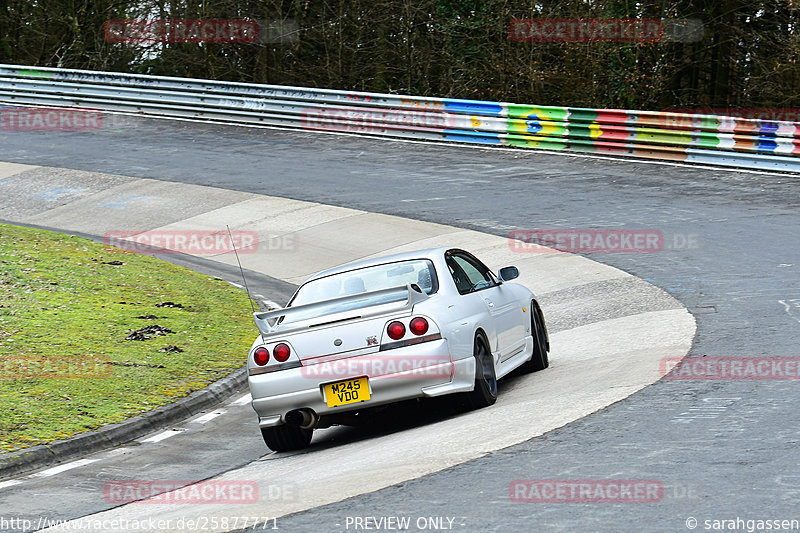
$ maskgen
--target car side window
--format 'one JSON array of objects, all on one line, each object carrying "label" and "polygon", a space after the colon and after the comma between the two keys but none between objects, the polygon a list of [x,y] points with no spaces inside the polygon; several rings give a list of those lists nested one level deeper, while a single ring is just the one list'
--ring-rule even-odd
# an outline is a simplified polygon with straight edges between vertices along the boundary
[{"label": "car side window", "polygon": [[453,253],[449,255],[447,259],[448,266],[459,293],[463,294],[493,286],[496,284],[491,273],[485,266],[468,256]]},{"label": "car side window", "polygon": [[446,260],[449,270],[457,289],[460,294],[465,294],[471,290],[471,283],[461,268],[450,256]]}]

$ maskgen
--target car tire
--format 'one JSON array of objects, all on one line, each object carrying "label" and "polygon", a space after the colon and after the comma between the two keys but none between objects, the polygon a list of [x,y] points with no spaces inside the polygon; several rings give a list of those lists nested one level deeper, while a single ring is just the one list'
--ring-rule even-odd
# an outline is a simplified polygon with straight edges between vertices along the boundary
[{"label": "car tire", "polygon": [[465,399],[468,409],[477,409],[489,406],[496,402],[498,393],[497,382],[494,363],[492,355],[485,338],[481,334],[475,336],[474,349],[474,355],[476,367],[474,390],[466,395]]},{"label": "car tire", "polygon": [[261,428],[263,438],[267,446],[272,450],[278,452],[297,450],[305,448],[310,444],[313,432],[313,429],[304,429],[297,426],[287,425]]},{"label": "car tire", "polygon": [[538,305],[533,302],[531,304],[531,329],[534,341],[532,358],[519,367],[523,373],[528,373],[546,369],[549,365],[549,356],[548,358],[549,344],[546,327],[542,313]]}]

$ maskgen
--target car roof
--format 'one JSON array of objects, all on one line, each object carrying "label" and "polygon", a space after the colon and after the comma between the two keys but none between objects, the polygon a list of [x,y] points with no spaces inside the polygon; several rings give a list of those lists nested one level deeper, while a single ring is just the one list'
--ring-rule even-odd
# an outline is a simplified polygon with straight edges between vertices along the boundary
[{"label": "car roof", "polygon": [[450,247],[439,247],[434,248],[405,252],[378,257],[349,263],[319,272],[308,278],[306,282],[339,273],[361,268],[388,263],[418,259],[425,259],[436,260],[443,257],[446,251],[454,248]]}]

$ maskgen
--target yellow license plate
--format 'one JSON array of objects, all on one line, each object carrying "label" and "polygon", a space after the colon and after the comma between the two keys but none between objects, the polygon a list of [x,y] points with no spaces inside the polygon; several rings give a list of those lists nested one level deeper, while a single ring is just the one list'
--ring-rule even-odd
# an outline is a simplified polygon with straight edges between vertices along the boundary
[{"label": "yellow license plate", "polygon": [[335,407],[348,404],[366,401],[370,399],[370,392],[368,384],[368,378],[363,377],[359,378],[324,385],[326,401],[328,407]]}]

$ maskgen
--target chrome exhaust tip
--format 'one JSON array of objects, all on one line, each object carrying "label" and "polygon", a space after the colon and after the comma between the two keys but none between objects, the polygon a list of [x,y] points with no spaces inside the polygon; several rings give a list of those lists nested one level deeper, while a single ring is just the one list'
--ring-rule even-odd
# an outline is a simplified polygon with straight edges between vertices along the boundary
[{"label": "chrome exhaust tip", "polygon": [[313,429],[317,424],[319,420],[319,416],[311,409],[298,409],[288,412],[285,416],[285,421],[287,424],[299,427],[303,429]]}]

